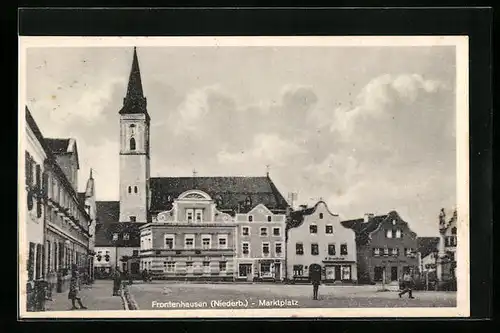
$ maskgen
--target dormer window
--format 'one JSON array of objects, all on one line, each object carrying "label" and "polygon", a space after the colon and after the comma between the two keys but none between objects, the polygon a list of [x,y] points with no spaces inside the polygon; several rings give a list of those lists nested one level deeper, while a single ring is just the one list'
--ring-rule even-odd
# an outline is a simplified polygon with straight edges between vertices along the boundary
[{"label": "dormer window", "polygon": [[195,216],[196,222],[202,222],[203,218],[203,214],[201,209],[196,209],[195,212]]},{"label": "dormer window", "polygon": [[136,149],[136,143],[135,138],[131,137],[133,138],[130,138],[130,150],[133,151]]},{"label": "dormer window", "polygon": [[393,237],[393,233],[391,229],[386,231],[386,236],[387,238],[391,238]]},{"label": "dormer window", "polygon": [[194,210],[192,209],[187,209],[186,212],[186,218],[187,222],[192,222],[193,220]]},{"label": "dormer window", "polygon": [[402,233],[400,229],[397,229],[396,232],[396,238],[401,238],[402,237]]},{"label": "dormer window", "polygon": [[253,221],[253,216],[251,215],[248,216],[248,221],[251,222]]},{"label": "dormer window", "polygon": [[319,213],[319,219],[323,219],[324,216],[323,213]]},{"label": "dormer window", "polygon": [[269,214],[267,217],[267,221],[270,222],[272,221],[272,218]]}]

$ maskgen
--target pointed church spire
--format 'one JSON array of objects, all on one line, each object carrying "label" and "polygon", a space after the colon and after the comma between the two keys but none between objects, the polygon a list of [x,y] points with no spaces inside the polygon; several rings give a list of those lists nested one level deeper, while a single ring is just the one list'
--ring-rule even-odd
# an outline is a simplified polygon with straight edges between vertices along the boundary
[{"label": "pointed church spire", "polygon": [[143,113],[147,114],[146,105],[146,99],[144,96],[141,76],[136,47],[134,47],[133,59],[130,73],[126,95],[124,99],[123,107],[119,113],[122,114],[132,114]]},{"label": "pointed church spire", "polygon": [[95,186],[93,177],[92,173],[92,169],[90,169],[90,176],[88,180],[87,181],[85,193],[85,198],[91,198],[94,196],[95,190]]}]

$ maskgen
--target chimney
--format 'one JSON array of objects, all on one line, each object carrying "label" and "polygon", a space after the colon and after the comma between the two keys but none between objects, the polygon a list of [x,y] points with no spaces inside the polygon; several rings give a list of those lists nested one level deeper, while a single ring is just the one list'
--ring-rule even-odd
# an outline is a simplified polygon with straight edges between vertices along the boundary
[{"label": "chimney", "polygon": [[370,221],[374,216],[374,214],[370,213],[365,213],[364,216],[364,223],[366,223]]}]

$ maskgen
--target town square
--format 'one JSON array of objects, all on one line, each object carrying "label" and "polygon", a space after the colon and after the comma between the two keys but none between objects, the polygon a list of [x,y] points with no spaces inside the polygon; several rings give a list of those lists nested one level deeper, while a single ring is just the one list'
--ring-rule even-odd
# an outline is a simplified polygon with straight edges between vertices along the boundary
[{"label": "town square", "polygon": [[[455,50],[446,46],[396,47],[325,47],[321,52],[314,48],[286,47],[152,47],[131,45],[119,47],[32,48],[27,50],[27,98],[22,110],[24,132],[21,205],[26,229],[21,235],[27,260],[22,270],[27,312],[132,310],[326,308],[428,308],[457,306],[457,271],[460,222],[456,200],[456,162],[454,90]],[[74,65],[75,77],[65,70]],[[374,64],[371,59],[393,59]]]}]

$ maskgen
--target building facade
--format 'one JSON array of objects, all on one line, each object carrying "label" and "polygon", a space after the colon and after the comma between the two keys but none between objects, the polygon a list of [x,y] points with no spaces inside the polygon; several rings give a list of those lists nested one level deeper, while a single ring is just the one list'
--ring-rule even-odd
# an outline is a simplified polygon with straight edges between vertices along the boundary
[{"label": "building facade", "polygon": [[389,283],[398,283],[404,272],[418,272],[418,262],[417,249],[418,247],[417,236],[410,228],[408,224],[395,211],[391,211],[387,215],[375,216],[371,214],[366,214],[364,218],[353,220],[343,221],[342,224],[347,227],[353,229],[356,233],[356,239],[358,270],[358,283],[378,283],[382,282]]},{"label": "building facade", "polygon": [[308,281],[309,272],[312,265],[320,265],[322,270],[322,279],[326,282],[337,282],[352,283],[357,281],[357,276],[355,232],[341,224],[339,216],[330,212],[325,202],[320,201],[313,207],[292,212],[287,229],[286,250],[287,266],[287,278],[291,281]]},{"label": "building facade", "polygon": [[236,236],[237,243],[236,250],[236,266],[237,272],[236,279],[242,281],[282,281],[285,277],[285,238],[286,214],[274,214],[264,204],[260,204],[245,214],[236,214],[235,220],[237,225]]},{"label": "building facade", "polygon": [[[238,272],[237,255],[237,218],[245,219],[247,213],[260,204],[264,205],[272,214],[284,214],[288,205],[269,177],[154,177],[150,177],[150,118],[147,108],[147,100],[144,95],[137,52],[135,47],[127,90],[119,115],[120,119],[120,170],[119,201],[97,202],[96,249],[95,268],[105,275],[110,273],[115,266],[123,264],[118,253],[123,251],[139,251],[139,260],[132,254],[134,264],[139,263],[139,269],[147,269],[154,277],[169,279],[234,279]],[[116,231],[126,224],[129,229],[126,233]],[[258,274],[268,267],[264,262],[259,268]],[[275,258],[274,254],[269,254],[261,259]],[[279,268],[278,278],[281,273],[280,262],[273,269]],[[126,261],[131,259],[128,252]]]},{"label": "building facade", "polygon": [[[29,242],[28,267],[28,276],[37,279],[47,279],[49,273],[57,274],[57,292],[63,292],[67,289],[70,276],[69,268],[75,263],[82,273],[88,271],[89,241],[90,237],[89,226],[92,221],[77,190],[78,157],[76,143],[73,139],[45,139],[29,111],[26,107],[27,138],[26,163],[25,176],[26,180],[28,216],[36,217],[36,221],[27,221],[28,238]],[[35,243],[35,233],[38,243]],[[32,222],[37,222],[35,227]],[[35,140],[37,144],[33,146]]]},{"label": "building facade", "polygon": [[47,155],[44,146],[43,138],[37,126],[28,109],[26,107],[25,148],[25,156],[24,160],[25,168],[25,185],[22,200],[20,200],[21,209],[25,212],[25,232],[24,243],[27,246],[22,250],[25,254],[24,258],[28,258],[27,263],[27,281],[32,284],[33,281],[43,279],[45,270],[44,264],[45,242],[45,221],[44,194],[42,191],[42,183],[45,176],[45,162]]},{"label": "building facade", "polygon": [[451,217],[447,221],[445,210],[442,209],[439,216],[439,227],[440,239],[438,249],[438,256],[437,273],[438,279],[441,285],[450,284],[447,288],[456,290],[456,271],[455,273],[457,262],[456,254],[457,242],[457,222],[458,220],[456,208],[453,212]]}]

